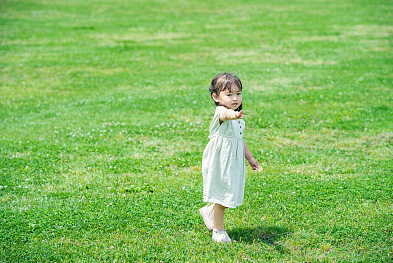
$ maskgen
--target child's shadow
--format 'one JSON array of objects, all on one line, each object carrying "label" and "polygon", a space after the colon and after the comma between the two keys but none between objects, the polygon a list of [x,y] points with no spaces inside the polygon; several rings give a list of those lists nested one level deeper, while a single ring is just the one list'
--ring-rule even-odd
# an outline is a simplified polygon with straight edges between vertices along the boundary
[{"label": "child's shadow", "polygon": [[291,234],[288,228],[282,227],[273,227],[257,226],[259,227],[239,228],[234,228],[228,231],[229,236],[238,242],[255,243],[264,243],[272,247],[276,250],[282,254],[286,252],[284,246],[280,243],[284,240]]}]

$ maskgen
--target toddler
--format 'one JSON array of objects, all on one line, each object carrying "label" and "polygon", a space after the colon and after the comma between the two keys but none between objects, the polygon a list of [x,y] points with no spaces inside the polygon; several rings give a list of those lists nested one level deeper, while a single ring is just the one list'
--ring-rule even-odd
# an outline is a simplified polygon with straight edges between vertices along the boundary
[{"label": "toddler", "polygon": [[210,125],[210,140],[205,149],[203,155],[202,163],[203,185],[203,201],[209,203],[213,203],[200,209],[200,213],[208,229],[212,231],[212,239],[217,242],[232,242],[223,226],[225,208],[234,208],[241,205],[243,201],[245,184],[245,158],[254,171],[262,169],[258,161],[254,158],[243,139],[243,133],[245,126],[242,109],[242,83],[238,77],[229,73],[222,73],[215,76],[212,81],[209,89],[213,100],[216,106],[215,114]]}]

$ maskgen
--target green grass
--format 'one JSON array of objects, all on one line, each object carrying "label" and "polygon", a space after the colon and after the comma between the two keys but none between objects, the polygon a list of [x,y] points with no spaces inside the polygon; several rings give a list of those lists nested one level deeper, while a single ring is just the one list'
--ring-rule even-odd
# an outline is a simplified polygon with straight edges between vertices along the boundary
[{"label": "green grass", "polygon": [[[1,67],[0,116],[0,262],[161,262],[186,261],[197,262],[393,262],[393,17],[393,4],[390,0],[268,1],[166,1],[88,0],[84,1],[0,0]],[[232,72],[239,76],[244,86],[243,109],[247,113],[245,141],[265,170],[261,174],[248,168],[245,201],[241,207],[228,210],[225,222],[229,235],[238,242],[230,244],[214,244],[198,213],[202,200],[201,156],[208,139],[208,127],[215,108],[208,91],[211,78],[219,72]]]}]

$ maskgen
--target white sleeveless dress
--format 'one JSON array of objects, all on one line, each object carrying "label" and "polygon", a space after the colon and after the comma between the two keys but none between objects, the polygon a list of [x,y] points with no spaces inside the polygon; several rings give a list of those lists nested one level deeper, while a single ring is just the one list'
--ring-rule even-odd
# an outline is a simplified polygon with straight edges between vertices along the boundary
[{"label": "white sleeveless dress", "polygon": [[245,157],[243,139],[243,132],[245,127],[245,123],[243,119],[232,120],[223,122],[220,126],[219,113],[227,108],[219,105],[216,109],[213,119],[210,125],[210,140],[204,151],[202,161],[203,187],[203,198],[204,202],[217,203],[230,208],[234,208],[241,205],[244,197],[245,179]]}]

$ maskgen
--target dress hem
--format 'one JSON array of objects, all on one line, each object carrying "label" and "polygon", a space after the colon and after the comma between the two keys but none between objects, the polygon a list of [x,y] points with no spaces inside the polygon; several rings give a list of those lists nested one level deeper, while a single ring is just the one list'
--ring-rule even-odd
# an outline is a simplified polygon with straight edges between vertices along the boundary
[{"label": "dress hem", "polygon": [[243,204],[241,203],[228,203],[230,204],[223,202],[222,202],[216,199],[204,198],[204,202],[208,203],[212,203],[214,204],[216,203],[228,208],[235,208]]}]

